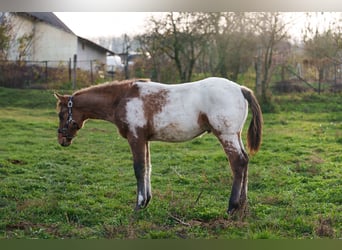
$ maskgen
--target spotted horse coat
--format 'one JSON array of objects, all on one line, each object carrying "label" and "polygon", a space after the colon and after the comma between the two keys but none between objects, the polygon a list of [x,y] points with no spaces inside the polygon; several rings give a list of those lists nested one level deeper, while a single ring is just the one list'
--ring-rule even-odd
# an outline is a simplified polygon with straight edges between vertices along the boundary
[{"label": "spotted horse coat", "polygon": [[137,184],[137,194],[136,209],[145,208],[152,197],[151,186],[151,168],[149,141],[181,142],[187,141],[207,132],[212,132],[219,140],[229,160],[233,175],[233,182],[228,209],[228,214],[240,209],[244,209],[247,200],[248,164],[248,156],[244,148],[241,137],[241,133],[248,114],[248,103],[251,107],[252,117],[247,136],[247,145],[251,153],[257,152],[261,143],[263,119],[260,107],[252,91],[246,88],[226,79],[213,77],[190,83],[168,85],[154,82],[129,81],[109,83],[87,88],[76,92],[71,96],[57,94],[60,122],[58,133],[59,143],[63,146],[69,146],[77,132],[87,119],[100,119],[110,121],[116,125],[120,133],[129,143],[133,156],[133,163]]}]

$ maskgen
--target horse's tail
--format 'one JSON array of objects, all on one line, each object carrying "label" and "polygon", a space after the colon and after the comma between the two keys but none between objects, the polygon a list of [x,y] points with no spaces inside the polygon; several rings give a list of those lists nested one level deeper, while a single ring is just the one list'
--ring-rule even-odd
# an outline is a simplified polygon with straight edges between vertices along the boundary
[{"label": "horse's tail", "polygon": [[252,114],[252,118],[248,129],[247,140],[247,146],[251,154],[255,153],[259,150],[261,142],[262,136],[262,132],[263,118],[260,106],[255,96],[251,90],[247,88],[241,86],[241,90],[244,97],[248,102],[251,108]]}]

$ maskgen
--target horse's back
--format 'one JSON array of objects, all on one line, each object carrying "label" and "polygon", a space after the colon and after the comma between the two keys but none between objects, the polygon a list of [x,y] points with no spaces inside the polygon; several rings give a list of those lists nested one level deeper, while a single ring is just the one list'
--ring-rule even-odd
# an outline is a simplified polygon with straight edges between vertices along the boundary
[{"label": "horse's back", "polygon": [[213,95],[217,97],[231,95],[233,100],[235,95],[235,97],[242,97],[241,91],[241,87],[236,83],[224,78],[214,77],[210,77],[198,81],[178,84],[166,84],[155,82],[138,82],[136,83],[139,87],[141,95],[149,95],[153,93],[166,92],[170,93],[172,95],[180,95],[190,97],[194,95],[200,95],[202,96]]},{"label": "horse's back", "polygon": [[[164,84],[156,82],[138,83],[141,98],[158,100],[158,103],[162,103],[165,105],[161,108],[172,107],[181,108],[181,111],[194,110],[205,112],[212,112],[218,109],[222,109],[227,111],[234,109],[241,109],[241,105],[245,105],[245,100],[241,91],[241,86],[224,78],[211,77],[205,79],[193,82],[178,84]],[[228,110],[227,107],[231,107]]]}]

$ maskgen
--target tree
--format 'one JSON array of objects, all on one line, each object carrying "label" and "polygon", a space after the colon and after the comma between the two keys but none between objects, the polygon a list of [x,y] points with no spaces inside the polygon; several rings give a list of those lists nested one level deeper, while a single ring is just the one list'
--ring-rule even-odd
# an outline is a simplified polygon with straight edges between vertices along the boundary
[{"label": "tree", "polygon": [[21,28],[22,23],[17,22],[15,18],[17,14],[12,12],[0,12],[0,59],[7,59],[10,57],[14,57],[19,61],[27,59],[26,57],[30,54],[34,40],[34,30],[25,33],[19,32]]},{"label": "tree", "polygon": [[7,59],[7,55],[10,44],[11,38],[11,33],[12,27],[7,14],[3,12],[0,12],[0,60],[4,60]]},{"label": "tree", "polygon": [[148,52],[151,56],[153,64],[157,67],[159,59],[165,54],[174,64],[181,81],[190,81],[195,69],[197,69],[197,73],[201,73],[224,77],[236,81],[239,74],[247,70],[253,61],[255,50],[255,38],[253,26],[248,23],[249,19],[247,13],[222,12],[224,13],[168,13],[164,18],[158,19],[152,18],[149,23],[150,31],[138,38],[141,42],[143,49]]},{"label": "tree", "polygon": [[[306,59],[311,65],[315,67],[318,73],[318,92],[320,95],[321,89],[321,84],[324,77],[325,69],[326,69],[333,65],[341,64],[342,41],[341,28],[338,22],[332,22],[324,29],[320,31],[318,25],[313,28],[309,25],[306,28],[303,36],[304,48],[305,55]],[[308,13],[308,19],[310,16]]]},{"label": "tree", "polygon": [[[142,46],[149,52],[153,51],[154,53],[150,53],[151,56],[161,56],[162,53],[167,56],[175,65],[181,82],[186,82],[191,81],[194,67],[196,62],[205,49],[207,41],[205,32],[203,32],[205,13],[188,13],[184,12],[178,13],[170,12],[163,18],[152,17],[148,25],[150,29],[145,38],[140,37],[140,41],[146,43]],[[147,42],[148,37],[152,38],[153,42]],[[158,60],[154,59],[152,60],[156,61]]]},{"label": "tree", "polygon": [[335,39],[334,40],[334,35],[331,30],[329,30],[322,33],[322,34],[318,33],[311,39],[307,40],[304,45],[305,54],[309,61],[311,65],[312,65],[317,69],[318,73],[318,92],[320,95],[321,89],[321,84],[324,77],[324,70],[328,67],[333,63],[339,49]]},{"label": "tree", "polygon": [[251,64],[252,63],[255,51],[255,36],[253,32],[253,26],[248,23],[249,19],[247,13],[223,12],[221,13],[211,13],[208,18],[208,21],[211,25],[211,40],[212,48],[209,55],[212,67],[212,74],[221,76],[236,81],[240,73],[246,71]]},{"label": "tree", "polygon": [[280,42],[289,37],[287,31],[289,27],[288,24],[283,22],[280,13],[272,12],[263,12],[255,14],[255,21],[257,32],[259,39],[258,54],[261,58],[260,65],[256,64],[256,69],[261,72],[261,85],[256,85],[256,92],[259,97],[261,102],[266,104],[270,102],[270,95],[268,91],[271,79],[273,66],[273,57],[275,50],[275,46]]},{"label": "tree", "polygon": [[25,34],[17,39],[18,49],[18,60],[20,61],[26,57],[29,53],[30,52],[33,41],[33,39],[34,35],[32,31],[31,33]]},{"label": "tree", "polygon": [[144,55],[146,55],[146,60],[148,60],[152,65],[152,67],[151,78],[159,82],[163,81],[162,80],[162,67],[165,66],[166,62],[163,52],[160,45],[160,40],[159,36],[152,32],[145,34],[136,36],[136,38],[139,42],[140,44],[140,48],[143,52]]}]

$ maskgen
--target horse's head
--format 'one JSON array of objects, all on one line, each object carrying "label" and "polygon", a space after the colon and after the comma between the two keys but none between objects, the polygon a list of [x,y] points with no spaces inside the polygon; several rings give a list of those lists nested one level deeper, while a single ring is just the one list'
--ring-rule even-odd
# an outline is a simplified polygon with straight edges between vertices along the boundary
[{"label": "horse's head", "polygon": [[58,113],[59,119],[59,127],[57,131],[58,133],[58,142],[63,146],[68,146],[72,143],[72,139],[76,136],[78,130],[83,127],[84,119],[82,113],[75,107],[74,102],[73,96],[65,95],[61,95],[55,92],[55,96],[58,101],[57,106]]}]

